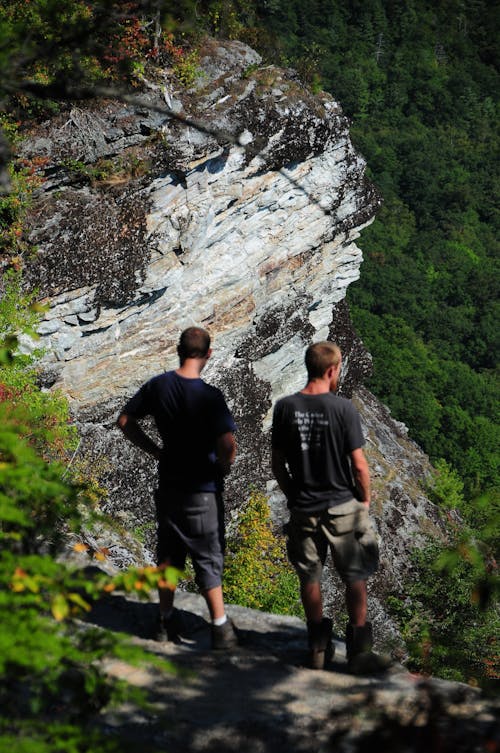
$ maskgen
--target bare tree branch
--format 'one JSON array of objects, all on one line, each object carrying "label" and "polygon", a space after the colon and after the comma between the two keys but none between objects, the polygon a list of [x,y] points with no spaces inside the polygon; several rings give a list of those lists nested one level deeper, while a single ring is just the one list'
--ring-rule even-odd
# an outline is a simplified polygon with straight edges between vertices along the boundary
[{"label": "bare tree branch", "polygon": [[[243,149],[247,155],[252,159],[263,154],[264,150],[242,140],[243,133],[234,134],[226,130],[213,127],[197,119],[192,118],[175,111],[163,103],[154,103],[150,99],[134,93],[129,93],[118,87],[97,85],[89,86],[76,86],[64,81],[48,85],[42,85],[33,81],[23,81],[13,87],[17,91],[21,90],[25,93],[36,97],[61,100],[88,100],[100,97],[108,99],[114,99],[133,106],[145,108],[162,114],[186,127],[190,127],[215,139],[219,145],[224,146],[230,144]],[[325,215],[331,214],[330,210],[323,207],[318,200],[313,196],[295,179],[282,168],[276,169],[289,183],[306,195],[309,201],[318,206]]]}]

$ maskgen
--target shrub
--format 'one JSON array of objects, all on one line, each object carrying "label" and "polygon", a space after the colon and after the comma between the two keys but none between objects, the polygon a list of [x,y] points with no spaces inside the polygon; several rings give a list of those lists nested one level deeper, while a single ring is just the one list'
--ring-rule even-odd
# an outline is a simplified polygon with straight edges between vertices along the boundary
[{"label": "shrub", "polygon": [[288,563],[284,541],[273,532],[269,504],[264,494],[253,490],[245,506],[237,516],[234,534],[229,537],[225,564],[224,589],[226,600],[244,606],[280,614],[302,615],[297,577]]},{"label": "shrub", "polygon": [[389,598],[389,607],[398,620],[402,634],[410,653],[409,666],[413,669],[446,678],[487,686],[500,675],[498,636],[500,632],[500,618],[497,599],[499,587],[498,568],[495,557],[498,546],[500,511],[498,495],[493,492],[466,503],[462,495],[462,482],[453,470],[442,460],[431,484],[431,496],[442,508],[448,535],[447,543],[430,540],[425,546],[412,552],[413,572],[406,585],[405,593]]},{"label": "shrub", "polygon": [[62,397],[43,393],[36,387],[35,374],[28,356],[19,356],[16,335],[33,328],[35,315],[29,299],[17,294],[8,280],[6,302],[0,306],[1,391],[0,396],[0,650],[0,749],[20,753],[27,751],[65,751],[101,753],[124,749],[124,741],[109,741],[88,727],[91,719],[103,706],[126,697],[138,700],[136,691],[125,684],[110,679],[100,667],[104,657],[115,656],[134,663],[146,661],[170,669],[169,665],[130,645],[115,634],[84,626],[74,620],[89,611],[92,600],[117,589],[147,598],[152,589],[175,582],[177,573],[171,569],[133,568],[114,577],[104,575],[94,580],[54,559],[65,544],[67,531],[78,532],[94,500],[84,481],[75,481],[60,461],[74,436],[68,431],[67,408]]}]

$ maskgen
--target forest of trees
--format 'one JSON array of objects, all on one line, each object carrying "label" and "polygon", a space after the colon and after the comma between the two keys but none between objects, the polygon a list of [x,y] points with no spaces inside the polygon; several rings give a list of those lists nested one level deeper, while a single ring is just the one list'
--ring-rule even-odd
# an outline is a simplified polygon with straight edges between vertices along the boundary
[{"label": "forest of trees", "polygon": [[411,435],[434,460],[443,457],[460,473],[469,496],[493,489],[498,477],[498,350],[499,338],[498,169],[498,61],[499,11],[494,2],[451,0],[446,2],[362,0],[341,3],[327,0],[272,0],[255,3],[261,20],[280,40],[278,57],[295,65],[313,82],[332,93],[352,120],[351,136],[367,161],[369,176],[381,191],[385,204],[373,225],[363,233],[360,243],[365,258],[360,282],[350,287],[349,298],[354,321],[375,361],[371,388],[391,409],[395,417],[408,425]]},{"label": "forest of trees", "polygon": [[[38,720],[41,710],[48,715],[65,687],[68,666],[79,667],[84,681],[78,698],[89,716],[115,692],[98,673],[87,675],[81,666],[108,652],[122,650],[93,635],[87,642],[60,623],[87,608],[79,584],[43,551],[37,531],[52,539],[55,522],[79,522],[78,500],[90,494],[88,482],[65,472],[60,464],[75,442],[63,398],[39,391],[34,364],[16,354],[16,336],[35,326],[39,312],[22,284],[23,256],[31,252],[22,229],[32,190],[38,186],[44,165],[17,161],[15,151],[25,125],[65,106],[69,99],[92,96],[101,86],[138,90],[139,74],[147,64],[168,64],[183,85],[196,75],[196,45],[202,33],[242,39],[261,51],[265,61],[294,67],[312,88],[330,90],[352,120],[351,135],[368,164],[368,175],[383,195],[384,207],[359,241],[365,257],[360,281],[350,288],[349,301],[356,328],[373,356],[374,370],[370,386],[436,463],[437,472],[428,494],[445,510],[459,511],[449,529],[450,547],[435,542],[416,554],[414,577],[403,600],[395,595],[393,606],[416,669],[486,684],[499,673],[493,636],[498,633],[498,611],[495,605],[500,509],[498,490],[498,209],[498,8],[487,0],[268,0],[145,0],[134,2],[84,0],[0,0],[0,263],[2,270],[0,315],[0,607],[7,618],[0,633],[2,689],[0,699],[8,713],[0,723],[0,740],[14,750],[53,751],[50,734]],[[91,740],[65,711],[60,721],[61,750],[115,750],[114,745]],[[155,585],[162,573],[135,571],[131,588]],[[101,583],[102,590],[127,586],[124,578]],[[88,599],[97,597],[99,588],[89,585]]]},{"label": "forest of trees", "polygon": [[[359,243],[364,255],[360,281],[349,288],[348,299],[355,327],[373,356],[373,375],[368,386],[392,411],[438,467],[431,496],[443,510],[458,510],[462,523],[449,531],[452,546],[447,549],[435,543],[416,555],[414,577],[408,581],[407,600],[394,598],[393,605],[418,668],[422,669],[422,637],[425,633],[436,647],[427,669],[445,676],[465,677],[482,664],[481,676],[498,676],[498,655],[490,640],[499,614],[493,609],[479,618],[473,602],[489,609],[499,588],[495,559],[498,555],[500,519],[498,468],[500,440],[498,403],[499,301],[499,75],[500,9],[490,0],[432,2],[425,0],[255,0],[253,21],[265,25],[265,32],[252,31],[268,58],[293,66],[314,86],[331,91],[352,121],[351,136],[368,163],[368,176],[378,187],[385,203],[374,223],[362,233]],[[468,670],[463,663],[464,639],[470,650]]]}]

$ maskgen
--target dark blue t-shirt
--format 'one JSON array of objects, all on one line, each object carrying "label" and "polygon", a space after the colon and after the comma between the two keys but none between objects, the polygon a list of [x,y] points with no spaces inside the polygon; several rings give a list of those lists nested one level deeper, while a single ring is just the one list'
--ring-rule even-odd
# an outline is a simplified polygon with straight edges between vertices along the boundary
[{"label": "dark blue t-shirt", "polygon": [[145,383],[123,408],[123,413],[139,419],[149,415],[153,416],[163,443],[163,451],[159,466],[160,490],[175,489],[189,492],[218,491],[222,485],[222,478],[216,462],[216,441],[219,436],[236,430],[235,423],[220,390],[204,382],[201,378],[193,379],[182,377],[173,370],[154,377]]}]

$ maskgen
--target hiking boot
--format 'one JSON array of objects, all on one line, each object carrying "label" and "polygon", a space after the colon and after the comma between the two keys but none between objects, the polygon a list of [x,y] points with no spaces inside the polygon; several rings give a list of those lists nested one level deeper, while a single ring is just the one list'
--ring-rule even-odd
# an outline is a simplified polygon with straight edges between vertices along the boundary
[{"label": "hiking boot", "polygon": [[228,619],[221,625],[211,625],[211,632],[212,650],[226,650],[238,646],[238,637],[232,620]]},{"label": "hiking boot", "polygon": [[182,631],[182,622],[178,610],[174,609],[171,615],[167,619],[160,614],[156,628],[155,635],[155,640],[162,642],[168,642],[180,643],[180,635]]},{"label": "hiking boot", "polygon": [[369,621],[365,625],[360,627],[347,624],[346,629],[346,649],[348,668],[349,672],[356,675],[367,675],[383,673],[391,666],[391,661],[389,657],[376,654],[372,651],[373,641],[372,626]]},{"label": "hiking boot", "polygon": [[308,664],[311,669],[324,669],[333,657],[334,649],[331,638],[332,634],[332,620],[324,617],[320,623],[308,621],[307,626],[309,651]]}]

